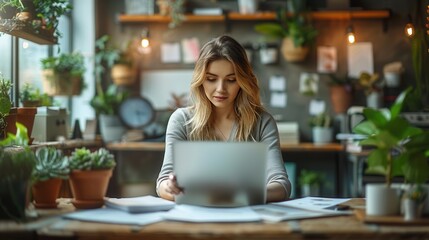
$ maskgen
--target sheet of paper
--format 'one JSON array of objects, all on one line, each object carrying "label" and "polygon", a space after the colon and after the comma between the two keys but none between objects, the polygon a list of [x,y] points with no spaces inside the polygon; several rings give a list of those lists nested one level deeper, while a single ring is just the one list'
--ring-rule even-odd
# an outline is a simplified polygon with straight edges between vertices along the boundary
[{"label": "sheet of paper", "polygon": [[318,72],[323,73],[332,73],[337,71],[337,52],[335,47],[329,46],[319,46],[317,49],[317,66]]},{"label": "sheet of paper", "polygon": [[283,76],[274,75],[270,77],[269,84],[269,89],[272,91],[285,91],[286,89],[286,80],[284,76]]},{"label": "sheet of paper", "polygon": [[309,106],[309,111],[310,115],[317,115],[321,113],[326,111],[326,105],[325,101],[321,100],[311,100]]},{"label": "sheet of paper", "polygon": [[175,63],[180,62],[181,58],[180,49],[180,44],[178,43],[163,43],[161,46],[161,61],[164,63]]},{"label": "sheet of paper", "polygon": [[358,78],[363,71],[367,72],[371,74],[374,72],[373,51],[372,47],[372,43],[368,42],[359,42],[361,43],[356,43],[348,45],[347,52],[348,50],[348,76],[354,78]]},{"label": "sheet of paper", "polygon": [[186,205],[176,205],[173,209],[163,214],[163,217],[168,220],[182,221],[189,222],[253,222],[261,220],[260,216],[250,207],[226,208],[213,208],[196,206]]},{"label": "sheet of paper", "polygon": [[284,92],[271,92],[271,96],[270,103],[271,107],[285,108],[287,105],[287,94]]},{"label": "sheet of paper", "polygon": [[104,223],[121,224],[146,225],[158,222],[163,221],[162,215],[164,212],[143,213],[139,214],[133,214],[123,211],[110,208],[98,208],[100,209],[86,210],[79,211],[72,213],[63,215],[64,218],[77,220],[81,221],[100,222]]},{"label": "sheet of paper", "polygon": [[289,207],[291,207],[310,210],[326,210],[333,207],[350,200],[350,198],[335,198],[313,197],[303,197],[305,198],[301,198],[293,200],[275,203],[272,204]]},{"label": "sheet of paper", "polygon": [[193,38],[183,39],[181,43],[184,57],[183,55],[183,61],[186,63],[195,63],[198,58],[199,54],[200,46],[198,38],[194,38],[196,37]]},{"label": "sheet of paper", "polygon": [[294,220],[310,218],[329,216],[334,216],[348,214],[348,213],[337,211],[314,211],[291,207],[275,205],[276,204],[269,204],[265,205],[261,205],[252,207],[253,210],[259,214],[263,221],[270,222],[278,222],[288,220]]}]

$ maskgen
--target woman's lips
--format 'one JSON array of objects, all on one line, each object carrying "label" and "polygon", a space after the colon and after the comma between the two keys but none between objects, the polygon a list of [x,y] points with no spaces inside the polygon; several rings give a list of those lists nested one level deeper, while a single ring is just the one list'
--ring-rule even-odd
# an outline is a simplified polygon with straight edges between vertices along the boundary
[{"label": "woman's lips", "polygon": [[225,96],[214,96],[215,99],[219,101],[222,101],[227,99],[227,97]]}]

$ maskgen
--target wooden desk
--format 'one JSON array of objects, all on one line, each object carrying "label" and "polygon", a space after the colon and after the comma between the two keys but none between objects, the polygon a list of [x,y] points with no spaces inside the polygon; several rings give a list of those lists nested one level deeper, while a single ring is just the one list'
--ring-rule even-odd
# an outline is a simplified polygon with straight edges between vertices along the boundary
[{"label": "wooden desk", "polygon": [[[164,151],[165,147],[165,143],[161,142],[122,142],[120,143],[109,143],[105,146],[110,150],[117,151]],[[297,144],[281,144],[281,149],[283,152],[304,151],[313,151],[318,152],[323,151],[323,152],[327,151],[331,151],[336,152],[343,151],[344,149],[343,145],[336,143],[332,143],[320,145],[316,145],[312,143],[301,143]]]},{"label": "wooden desk", "polygon": [[[111,240],[118,239],[213,239],[243,239],[248,240],[259,239],[363,239],[429,239],[429,226],[397,226],[365,224],[354,215],[343,216],[291,221],[277,223],[190,223],[165,221],[145,226],[139,226],[95,223],[61,219],[58,216],[44,219],[44,222],[17,225],[10,224],[12,228],[8,230],[3,227],[4,223],[0,222],[0,240],[14,229],[16,233],[27,229],[26,225],[33,225],[33,238],[28,239],[66,239],[83,239],[88,240],[107,239]],[[356,208],[361,208],[364,204],[364,199],[353,199],[346,204]],[[59,211],[66,212],[73,208],[65,203]],[[7,235],[12,237],[17,235]]]}]

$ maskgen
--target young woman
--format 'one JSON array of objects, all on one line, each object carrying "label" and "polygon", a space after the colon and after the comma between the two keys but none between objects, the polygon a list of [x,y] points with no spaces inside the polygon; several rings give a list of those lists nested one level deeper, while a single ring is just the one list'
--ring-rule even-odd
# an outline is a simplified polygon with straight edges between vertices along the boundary
[{"label": "young woman", "polygon": [[289,198],[291,185],[284,167],[276,122],[269,113],[265,111],[261,103],[258,82],[248,61],[244,48],[235,40],[228,36],[220,36],[210,41],[204,45],[197,60],[191,85],[191,92],[192,106],[178,109],[172,114],[169,120],[166,133],[166,145],[163,165],[157,180],[157,192],[159,196],[166,199],[173,200],[182,190],[177,184],[173,171],[172,156],[172,147],[174,141],[253,141],[269,143],[269,153],[267,161],[267,202],[282,201]]}]

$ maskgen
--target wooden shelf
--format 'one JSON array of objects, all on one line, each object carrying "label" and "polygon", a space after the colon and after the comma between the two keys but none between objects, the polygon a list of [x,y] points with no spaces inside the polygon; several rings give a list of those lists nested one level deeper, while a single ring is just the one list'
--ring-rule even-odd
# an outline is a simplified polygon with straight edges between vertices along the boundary
[{"label": "wooden shelf", "polygon": [[[314,12],[310,13],[312,18],[318,20],[333,20],[356,19],[385,19],[390,17],[390,10],[357,10],[355,11],[322,11]],[[261,12],[253,14],[241,14],[237,12],[231,12],[227,14],[227,19],[234,21],[265,21],[276,20],[276,12]],[[118,20],[121,23],[128,23],[151,22],[170,22],[170,17],[166,16],[158,15],[123,15],[119,15]],[[185,17],[185,22],[217,22],[224,21],[225,19],[224,15],[196,15],[186,14]]]},{"label": "wooden shelf", "polygon": [[53,32],[48,31],[43,29],[37,31],[31,26],[27,23],[21,21],[15,20],[5,19],[0,21],[0,32],[2,32],[14,36],[39,44],[44,45],[49,45],[56,44],[56,40],[53,36]]}]

